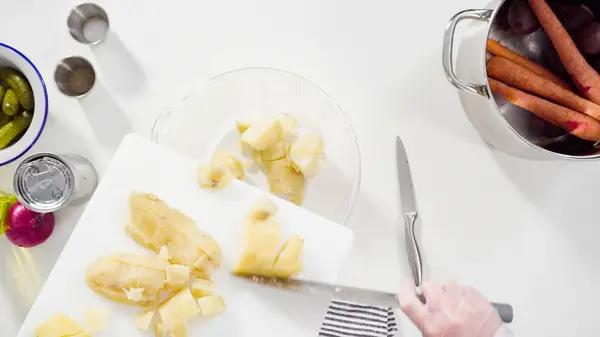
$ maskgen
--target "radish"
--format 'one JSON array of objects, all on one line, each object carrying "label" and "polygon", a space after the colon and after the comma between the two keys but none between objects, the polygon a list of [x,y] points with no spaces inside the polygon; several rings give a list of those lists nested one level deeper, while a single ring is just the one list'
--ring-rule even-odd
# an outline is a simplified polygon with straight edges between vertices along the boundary
[{"label": "radish", "polygon": [[16,203],[9,211],[8,219],[9,226],[5,233],[8,239],[14,244],[18,246],[28,248],[36,246],[44,242],[49,238],[53,231],[55,226],[55,219],[53,213],[38,213],[28,209],[20,203]]}]

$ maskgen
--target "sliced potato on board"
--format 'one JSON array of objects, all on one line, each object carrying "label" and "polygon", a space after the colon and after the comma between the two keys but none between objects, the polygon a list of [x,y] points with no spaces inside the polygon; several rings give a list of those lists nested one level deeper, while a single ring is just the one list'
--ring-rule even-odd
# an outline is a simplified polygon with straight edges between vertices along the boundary
[{"label": "sliced potato on board", "polygon": [[199,229],[194,221],[178,210],[171,208],[163,201],[154,195],[143,193],[135,193],[130,196],[129,202],[131,213],[131,221],[125,231],[136,241],[143,246],[151,249],[157,253],[166,245],[168,250],[170,263],[184,265],[191,269],[192,274],[201,275],[208,275],[218,268],[221,262],[221,249],[213,237]]},{"label": "sliced potato on board", "polygon": [[166,274],[165,270],[169,263],[161,260],[154,256],[128,253],[118,253],[97,260],[88,267],[86,274],[86,283],[91,289],[101,295],[119,303],[143,306],[151,305],[158,300],[160,291],[164,285]]}]

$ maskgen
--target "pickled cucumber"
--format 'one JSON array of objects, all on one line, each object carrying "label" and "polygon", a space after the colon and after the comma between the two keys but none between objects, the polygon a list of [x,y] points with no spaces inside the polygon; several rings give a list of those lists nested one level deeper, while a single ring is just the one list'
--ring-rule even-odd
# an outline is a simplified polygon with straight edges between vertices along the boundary
[{"label": "pickled cucumber", "polygon": [[7,89],[4,86],[0,85],[0,102],[4,101],[3,100]]},{"label": "pickled cucumber", "polygon": [[7,85],[11,89],[15,92],[19,102],[24,109],[29,111],[33,110],[34,104],[33,92],[31,87],[27,80],[23,76],[13,69],[9,68],[0,69],[0,80]]},{"label": "pickled cucumber", "polygon": [[0,129],[0,149],[3,149],[7,146],[29,127],[32,121],[33,117],[31,113],[26,111],[22,114],[16,117],[11,121]]},{"label": "pickled cucumber", "polygon": [[12,89],[8,89],[2,101],[2,111],[5,115],[9,116],[13,116],[17,114],[18,113],[20,108],[19,101],[16,94]]},{"label": "pickled cucumber", "polygon": [[0,112],[0,128],[7,124],[11,121],[12,121],[13,117],[5,115],[5,114]]}]

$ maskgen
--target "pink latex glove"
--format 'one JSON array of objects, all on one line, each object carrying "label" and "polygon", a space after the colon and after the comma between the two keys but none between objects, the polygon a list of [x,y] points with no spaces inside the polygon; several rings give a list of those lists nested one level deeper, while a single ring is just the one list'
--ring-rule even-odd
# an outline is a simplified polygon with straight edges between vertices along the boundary
[{"label": "pink latex glove", "polygon": [[478,291],[471,287],[463,287],[453,282],[446,283],[442,285],[434,283],[426,283],[421,288],[427,304],[422,303],[417,296],[415,287],[412,282],[407,282],[399,295],[401,309],[415,324],[421,331],[424,337],[491,337],[500,336],[502,323],[499,315],[487,299],[482,296]]}]

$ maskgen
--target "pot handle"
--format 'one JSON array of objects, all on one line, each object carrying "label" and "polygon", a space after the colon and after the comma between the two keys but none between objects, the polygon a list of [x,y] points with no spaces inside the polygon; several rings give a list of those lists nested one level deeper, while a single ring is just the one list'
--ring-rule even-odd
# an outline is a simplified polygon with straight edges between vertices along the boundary
[{"label": "pot handle", "polygon": [[454,86],[461,90],[482,96],[489,99],[491,96],[486,85],[479,85],[466,82],[461,80],[456,76],[453,61],[454,37],[457,25],[463,20],[490,21],[494,10],[484,9],[471,9],[459,12],[450,20],[445,31],[443,46],[442,59],[445,72],[448,79]]}]

